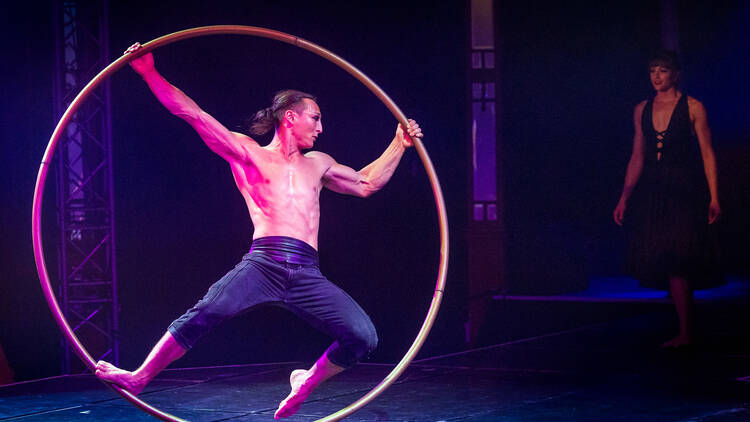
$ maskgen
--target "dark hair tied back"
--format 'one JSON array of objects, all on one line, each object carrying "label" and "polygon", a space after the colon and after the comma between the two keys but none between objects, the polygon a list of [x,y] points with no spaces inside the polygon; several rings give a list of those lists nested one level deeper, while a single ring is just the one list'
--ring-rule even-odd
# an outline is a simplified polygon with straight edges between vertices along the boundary
[{"label": "dark hair tied back", "polygon": [[253,118],[251,123],[250,130],[251,134],[258,135],[262,135],[268,132],[274,128],[275,124],[272,107],[267,107],[256,112]]},{"label": "dark hair tied back", "polygon": [[254,135],[263,135],[276,128],[281,121],[285,111],[289,109],[294,108],[301,103],[306,98],[316,101],[315,97],[309,94],[299,91],[289,89],[280,91],[276,93],[272,101],[272,105],[255,113],[249,129],[250,133]]}]

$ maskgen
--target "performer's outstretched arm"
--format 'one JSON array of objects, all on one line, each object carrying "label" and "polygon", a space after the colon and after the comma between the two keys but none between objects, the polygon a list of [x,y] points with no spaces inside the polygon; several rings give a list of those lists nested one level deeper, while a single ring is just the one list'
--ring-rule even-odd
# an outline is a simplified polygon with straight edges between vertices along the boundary
[{"label": "performer's outstretched arm", "polygon": [[[246,135],[230,131],[210,115],[201,109],[192,99],[179,89],[169,83],[155,68],[153,56],[150,52],[131,61],[131,67],[142,77],[158,100],[173,114],[183,119],[193,127],[210,149],[228,161],[244,160],[248,159],[248,148],[257,147],[257,143]],[[126,54],[134,53],[142,47],[137,43],[126,50]]]},{"label": "performer's outstretched arm", "polygon": [[406,135],[402,127],[398,125],[395,136],[390,144],[380,157],[357,172],[349,167],[333,161],[323,177],[325,187],[337,192],[362,197],[366,197],[380,190],[391,178],[406,148],[412,146],[411,137],[423,137],[420,127],[415,121],[410,119]]}]

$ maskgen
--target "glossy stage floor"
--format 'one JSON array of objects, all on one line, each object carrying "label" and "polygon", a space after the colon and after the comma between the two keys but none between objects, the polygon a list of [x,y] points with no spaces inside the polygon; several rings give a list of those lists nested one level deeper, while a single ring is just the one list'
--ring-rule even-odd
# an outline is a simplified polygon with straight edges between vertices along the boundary
[{"label": "glossy stage floor", "polygon": [[[398,382],[348,420],[363,421],[750,421],[750,378],[750,349],[747,337],[748,322],[747,299],[732,297],[698,302],[698,344],[682,350],[661,350],[657,345],[674,331],[676,321],[671,306],[662,302],[626,302],[604,303],[533,300],[495,300],[490,307],[490,325],[484,328],[484,346],[441,356],[426,357],[414,362]],[[141,396],[148,402],[179,417],[193,421],[270,421],[278,402],[288,394],[288,373],[300,363],[288,362],[203,368],[167,369]],[[50,378],[0,387],[0,420],[45,421],[153,421],[89,375]],[[290,421],[313,420],[328,415],[359,398],[390,371],[391,365],[364,363],[320,386]]]}]

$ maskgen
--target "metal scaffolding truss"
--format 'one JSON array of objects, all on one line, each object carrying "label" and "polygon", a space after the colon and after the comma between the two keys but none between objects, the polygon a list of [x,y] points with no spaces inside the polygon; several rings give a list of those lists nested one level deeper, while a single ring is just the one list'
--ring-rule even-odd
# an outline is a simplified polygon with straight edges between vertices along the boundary
[{"label": "metal scaffolding truss", "polygon": [[[76,334],[95,358],[105,358],[118,364],[119,359],[118,334],[118,310],[115,256],[114,216],[109,85],[106,81],[87,102],[82,105],[73,118],[61,140],[56,161],[57,171],[56,188],[57,218],[60,236],[58,251],[58,293],[64,313]],[[92,77],[109,63],[107,0],[67,1],[57,0],[55,11],[56,33],[55,112],[58,119],[78,93]],[[62,344],[62,373],[78,372],[85,369],[77,360],[71,363],[71,348],[66,344]]]}]

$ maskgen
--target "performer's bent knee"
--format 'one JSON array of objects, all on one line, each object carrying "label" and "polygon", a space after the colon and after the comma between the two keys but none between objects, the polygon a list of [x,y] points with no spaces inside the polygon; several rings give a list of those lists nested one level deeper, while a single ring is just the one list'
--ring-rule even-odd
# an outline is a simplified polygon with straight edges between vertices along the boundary
[{"label": "performer's bent knee", "polygon": [[361,337],[362,346],[361,349],[365,352],[357,359],[361,359],[368,356],[376,349],[378,342],[377,332],[373,326],[366,336]]},{"label": "performer's bent knee", "polygon": [[347,335],[334,342],[328,349],[326,353],[329,360],[336,365],[341,367],[348,368],[369,356],[375,349],[378,343],[378,338],[374,326],[370,323],[350,331]]},{"label": "performer's bent knee", "polygon": [[226,319],[226,315],[216,314],[205,309],[200,309],[192,308],[183,315],[171,323],[168,329],[178,344],[186,350],[190,350],[200,339],[222,321]]},{"label": "performer's bent knee", "polygon": [[250,273],[246,270],[250,267],[244,260],[232,270],[211,286],[205,296],[195,305],[178,318],[169,326],[168,330],[179,344],[186,350],[190,350],[201,338],[215,327],[225,320],[248,308],[252,307],[255,303],[244,303],[236,290],[242,287],[243,283]]}]

